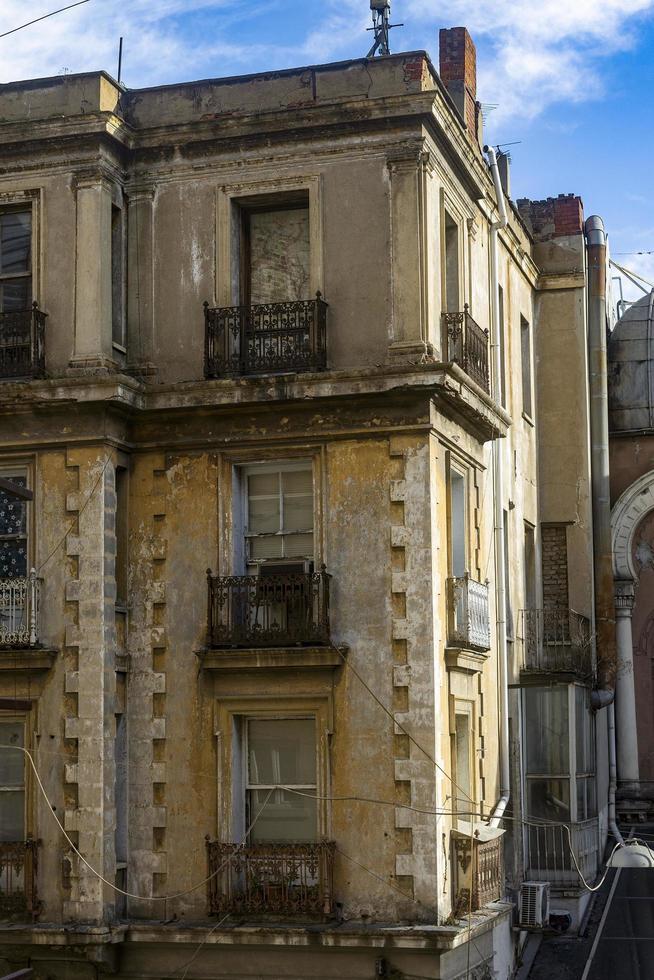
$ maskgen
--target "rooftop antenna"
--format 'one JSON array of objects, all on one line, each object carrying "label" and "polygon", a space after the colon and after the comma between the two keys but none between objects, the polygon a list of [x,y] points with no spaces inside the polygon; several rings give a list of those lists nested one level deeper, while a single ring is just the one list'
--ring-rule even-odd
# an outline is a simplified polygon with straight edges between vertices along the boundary
[{"label": "rooftop antenna", "polygon": [[117,81],[119,85],[121,82],[122,63],[123,45],[123,37],[121,36],[119,40],[118,64]]},{"label": "rooftop antenna", "polygon": [[389,33],[392,28],[404,26],[403,24],[390,24],[390,0],[370,0],[370,7],[372,14],[373,26],[366,30],[374,32],[374,42],[366,57],[371,58],[377,54],[381,56],[390,54],[389,39]]}]

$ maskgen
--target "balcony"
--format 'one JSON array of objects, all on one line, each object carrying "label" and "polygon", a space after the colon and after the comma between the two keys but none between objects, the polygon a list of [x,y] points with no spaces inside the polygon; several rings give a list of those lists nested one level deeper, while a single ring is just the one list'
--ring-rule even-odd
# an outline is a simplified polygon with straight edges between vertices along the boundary
[{"label": "balcony", "polygon": [[[484,827],[476,836],[457,831],[452,832],[455,857],[454,867],[455,915],[463,915],[471,911],[477,911],[491,902],[501,900],[504,894],[503,832]],[[480,839],[480,833],[489,839]]]},{"label": "balcony", "polygon": [[443,341],[446,353],[445,360],[458,364],[473,381],[486,392],[489,393],[489,346],[487,330],[482,330],[469,313],[467,303],[463,312],[448,312],[442,314],[443,334]]},{"label": "balcony", "polygon": [[590,623],[588,618],[568,609],[529,609],[520,611],[520,637],[523,649],[522,671],[526,673],[571,673],[582,679],[590,680],[594,676]]},{"label": "balcony", "polygon": [[280,843],[261,843],[244,846],[238,844],[207,840],[209,872],[208,893],[209,913],[218,915],[235,914],[310,917],[330,917],[333,913],[333,871],[335,844],[331,841]]},{"label": "balcony", "polygon": [[33,569],[28,576],[0,580],[0,647],[16,648],[20,649],[39,646],[39,611],[41,586],[42,580],[37,577],[36,573]]},{"label": "balcony", "polygon": [[574,864],[571,852],[572,848],[580,869],[586,880],[590,882],[595,878],[598,867],[598,819],[592,819],[577,823],[538,826],[530,825],[526,827],[526,860],[525,871],[527,880],[548,881],[556,885],[578,887],[582,884]]},{"label": "balcony", "polygon": [[38,842],[32,839],[22,842],[0,842],[0,918],[16,918],[28,916],[35,918],[39,910],[36,888],[37,870],[37,850]]},{"label": "balcony", "polygon": [[262,305],[212,308],[205,301],[205,378],[221,378],[270,374],[288,372],[312,372],[325,370],[326,364],[326,332],[327,306],[318,291],[315,299]]},{"label": "balcony", "polygon": [[474,580],[467,574],[447,579],[448,646],[479,651],[488,651],[490,647],[490,619],[488,585]]},{"label": "balcony", "polygon": [[215,576],[208,569],[208,614],[207,647],[212,648],[246,647],[251,648],[286,647],[297,645],[327,645],[330,641],[329,608],[329,594],[330,576],[323,566],[319,572],[260,575],[256,576]]},{"label": "balcony", "polygon": [[34,303],[30,310],[0,313],[0,380],[20,380],[42,378],[45,374],[45,360],[44,343],[46,314]]}]

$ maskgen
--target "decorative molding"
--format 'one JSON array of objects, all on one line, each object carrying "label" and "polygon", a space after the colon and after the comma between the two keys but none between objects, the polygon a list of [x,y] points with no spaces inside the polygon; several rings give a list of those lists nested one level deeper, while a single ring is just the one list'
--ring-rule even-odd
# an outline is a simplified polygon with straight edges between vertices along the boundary
[{"label": "decorative molding", "polygon": [[654,470],[642,476],[626,489],[613,507],[611,519],[612,529],[612,544],[614,579],[638,581],[639,574],[634,565],[632,555],[633,540],[636,529],[641,520],[649,511],[654,510]]}]

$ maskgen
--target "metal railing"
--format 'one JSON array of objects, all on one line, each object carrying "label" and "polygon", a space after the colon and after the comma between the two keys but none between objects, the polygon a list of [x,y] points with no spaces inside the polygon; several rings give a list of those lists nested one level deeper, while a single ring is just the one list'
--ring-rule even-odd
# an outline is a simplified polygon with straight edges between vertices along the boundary
[{"label": "metal railing", "polygon": [[254,576],[215,576],[207,569],[208,589],[208,612],[207,647],[263,647],[329,643],[330,636],[329,615],[329,590],[330,576],[323,565],[319,572],[278,574]]},{"label": "metal railing", "polygon": [[228,913],[315,916],[330,916],[333,912],[333,871],[335,844],[330,841],[275,843],[261,843],[244,846],[237,844],[207,840],[209,873],[208,892],[209,914],[224,915]]},{"label": "metal railing", "polygon": [[0,313],[0,379],[24,379],[45,377],[45,321],[47,314],[40,310],[35,302],[29,310]]},{"label": "metal railing", "polygon": [[327,304],[318,292],[315,299],[282,303],[222,308],[211,308],[205,301],[205,377],[212,378],[267,374],[286,371],[323,371],[326,366],[326,334]]},{"label": "metal railing", "polygon": [[569,609],[529,609],[520,611],[520,637],[523,648],[523,670],[528,671],[573,673],[582,678],[591,678],[593,674],[591,633],[589,619]]},{"label": "metal railing", "polygon": [[489,393],[489,350],[488,331],[481,328],[470,315],[467,303],[462,312],[447,312],[442,314],[443,330],[443,340],[446,351],[446,360],[458,364],[469,376],[477,384]]},{"label": "metal railing", "polygon": [[490,650],[490,617],[488,584],[474,581],[467,572],[464,576],[447,579],[448,645],[483,650]]},{"label": "metal railing", "polygon": [[0,579],[0,647],[32,647],[39,645],[39,621],[41,581],[37,576],[36,572],[33,568],[28,576]]},{"label": "metal railing", "polygon": [[500,836],[492,840],[481,841],[461,832],[454,832],[453,837],[455,856],[454,868],[455,914],[463,914],[481,909],[490,902],[497,901],[503,897],[505,889],[503,851],[503,838]]},{"label": "metal railing", "polygon": [[572,848],[580,869],[586,881],[592,882],[597,872],[599,855],[598,844],[598,826],[597,819],[592,819],[582,822],[568,824],[570,836],[563,825],[549,825],[537,826],[529,825],[525,828],[526,846],[526,877],[531,880],[542,881],[575,886],[581,883],[571,853]]},{"label": "metal railing", "polygon": [[38,914],[39,906],[36,889],[37,871],[37,853],[38,841],[31,839],[25,841],[13,842],[0,842],[0,916],[5,917],[21,916],[26,914],[34,917]]}]

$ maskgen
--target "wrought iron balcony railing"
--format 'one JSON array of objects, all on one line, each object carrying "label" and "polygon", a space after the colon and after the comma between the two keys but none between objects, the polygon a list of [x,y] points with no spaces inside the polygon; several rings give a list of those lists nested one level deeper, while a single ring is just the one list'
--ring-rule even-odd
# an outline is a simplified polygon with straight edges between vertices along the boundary
[{"label": "wrought iron balcony railing", "polygon": [[41,582],[33,568],[28,576],[0,580],[0,647],[33,647],[39,645],[39,614]]},{"label": "wrought iron balcony railing", "polygon": [[455,856],[455,914],[467,914],[469,910],[476,911],[493,901],[498,901],[503,897],[505,889],[503,853],[503,837],[499,836],[491,840],[482,841],[463,833],[455,831],[453,837]]},{"label": "wrought iron balcony railing", "polygon": [[222,308],[211,308],[205,301],[205,377],[212,378],[257,375],[288,371],[297,372],[322,371],[326,366],[326,334],[327,304],[318,292],[315,299],[271,304]]},{"label": "wrought iron balcony railing", "polygon": [[39,309],[35,302],[30,310],[0,313],[0,379],[19,379],[41,378],[45,373],[45,356],[44,343],[46,314]]},{"label": "wrought iron balcony railing", "polygon": [[490,650],[490,618],[488,585],[474,580],[467,573],[460,577],[448,578],[447,583],[448,638],[448,645],[485,651]]},{"label": "wrought iron balcony railing", "polygon": [[523,648],[523,663],[522,667],[524,671],[572,673],[587,680],[593,676],[592,649],[590,623],[588,618],[568,609],[529,609],[520,611],[520,635]]},{"label": "wrought iron balcony railing", "polygon": [[329,587],[330,577],[323,565],[319,572],[260,575],[256,576],[214,576],[208,569],[208,624],[207,647],[279,647],[295,645],[329,644]]},{"label": "wrought iron balcony railing", "polygon": [[526,844],[526,877],[531,880],[548,881],[562,885],[582,885],[575,867],[571,852],[571,846],[581,871],[587,881],[592,881],[597,872],[599,855],[598,824],[597,818],[581,822],[567,824],[570,833],[563,824],[536,826],[531,824],[525,828]]},{"label": "wrought iron balcony railing", "polygon": [[29,839],[25,841],[13,842],[0,842],[0,917],[18,917],[26,914],[34,918],[39,910],[36,887],[37,873],[37,840]]},{"label": "wrought iron balcony railing", "polygon": [[224,915],[228,913],[263,914],[278,916],[330,916],[333,912],[333,871],[335,844],[330,841],[275,843],[260,843],[243,846],[238,844],[207,840],[209,870],[208,897],[210,914]]},{"label": "wrought iron balcony railing", "polygon": [[489,393],[489,346],[487,330],[482,330],[469,313],[467,303],[462,312],[448,312],[442,314],[443,328],[443,340],[446,350],[446,360],[458,364],[476,384]]}]

